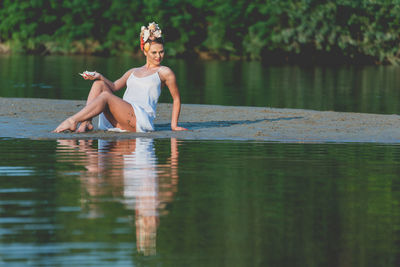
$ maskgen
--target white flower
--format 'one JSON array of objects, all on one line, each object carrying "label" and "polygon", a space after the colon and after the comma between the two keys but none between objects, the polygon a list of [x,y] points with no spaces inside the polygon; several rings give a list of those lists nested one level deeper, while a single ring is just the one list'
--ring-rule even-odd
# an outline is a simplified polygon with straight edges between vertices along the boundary
[{"label": "white flower", "polygon": [[154,22],[151,23],[150,22],[148,27],[142,26],[141,28],[141,32],[140,36],[142,37],[144,42],[145,42],[149,39],[153,40],[156,38],[161,38],[162,36],[162,32],[158,25]]},{"label": "white flower", "polygon": [[157,24],[154,22],[150,23],[149,24],[148,29],[152,31],[157,31],[155,30],[159,29],[158,24]]},{"label": "white flower", "polygon": [[156,38],[160,38],[161,36],[161,30],[158,30],[153,33],[153,34]]},{"label": "white flower", "polygon": [[143,41],[146,42],[150,36],[150,31],[148,30],[144,30],[143,33]]}]

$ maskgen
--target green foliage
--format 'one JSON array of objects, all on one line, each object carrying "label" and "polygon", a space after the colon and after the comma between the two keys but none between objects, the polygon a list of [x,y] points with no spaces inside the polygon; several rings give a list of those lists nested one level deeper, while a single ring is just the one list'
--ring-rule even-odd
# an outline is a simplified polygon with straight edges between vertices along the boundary
[{"label": "green foliage", "polygon": [[336,1],[294,0],[285,1],[271,0],[267,1],[261,0],[248,1],[244,0],[195,0],[191,1],[179,0],[164,1],[160,0],[135,1],[113,0],[99,1],[89,0],[2,0],[0,4],[0,43],[8,43],[14,52],[55,53],[81,53],[96,54],[139,53],[139,27],[153,21],[159,23],[165,35],[168,54],[174,56],[199,54],[222,58],[236,57],[258,59],[276,54],[288,57],[302,56],[308,60],[317,55],[338,55],[343,58],[353,61],[367,60],[371,62],[394,64],[399,61],[400,27],[400,0],[377,1],[373,0],[342,0]]}]

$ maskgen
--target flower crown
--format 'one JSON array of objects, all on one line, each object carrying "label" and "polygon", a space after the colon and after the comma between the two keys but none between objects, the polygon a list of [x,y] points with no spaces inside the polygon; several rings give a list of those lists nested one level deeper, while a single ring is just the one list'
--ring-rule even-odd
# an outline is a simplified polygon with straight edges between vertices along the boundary
[{"label": "flower crown", "polygon": [[153,40],[157,38],[161,38],[162,36],[162,32],[158,25],[154,22],[151,22],[147,27],[143,26],[141,27],[140,40],[140,44],[142,52],[145,49],[147,52],[150,47],[150,44],[145,42],[148,40]]}]

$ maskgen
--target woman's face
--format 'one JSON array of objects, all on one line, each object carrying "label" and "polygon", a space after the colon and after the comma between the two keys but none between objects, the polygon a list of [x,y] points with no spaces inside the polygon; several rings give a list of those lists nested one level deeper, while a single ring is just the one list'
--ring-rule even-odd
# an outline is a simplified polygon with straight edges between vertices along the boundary
[{"label": "woman's face", "polygon": [[145,53],[148,62],[155,65],[160,65],[164,57],[164,47],[162,44],[156,43],[152,43],[150,46],[149,50],[146,52]]}]

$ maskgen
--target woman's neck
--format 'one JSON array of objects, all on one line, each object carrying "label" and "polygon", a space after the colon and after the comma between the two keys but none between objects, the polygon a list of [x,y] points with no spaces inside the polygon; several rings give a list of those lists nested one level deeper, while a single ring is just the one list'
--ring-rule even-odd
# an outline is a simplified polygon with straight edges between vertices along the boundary
[{"label": "woman's neck", "polygon": [[150,70],[155,69],[160,67],[160,65],[150,64],[151,63],[146,63],[143,67],[148,70]]}]

